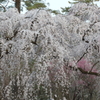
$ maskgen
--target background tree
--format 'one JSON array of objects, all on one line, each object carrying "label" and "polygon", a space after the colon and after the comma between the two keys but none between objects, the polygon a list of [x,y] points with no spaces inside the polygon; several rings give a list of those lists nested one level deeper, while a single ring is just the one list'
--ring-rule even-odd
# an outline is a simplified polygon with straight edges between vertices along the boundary
[{"label": "background tree", "polygon": [[[95,1],[100,1],[98,0],[73,0],[73,2],[68,1],[68,3],[70,3],[72,5],[78,3],[85,3],[90,4],[94,4]],[[66,8],[61,7],[62,13],[65,13],[66,14],[69,10],[71,7],[64,7]]]},{"label": "background tree", "polygon": [[[18,9],[19,13],[22,7],[21,6],[21,2],[25,3],[24,4],[24,8],[25,6],[27,10],[35,9],[38,8],[36,9],[42,8],[43,9],[47,7],[46,3],[44,1],[40,0],[22,0],[24,1],[18,0],[11,0],[16,4],[14,6]],[[0,6],[1,10],[4,9],[4,12],[6,10],[9,2],[9,0],[0,0]],[[13,5],[9,6],[9,7],[13,7],[11,6]],[[6,6],[5,7],[5,5],[6,5]]]},{"label": "background tree", "polygon": [[21,6],[20,8],[21,4],[21,0],[15,0],[15,6],[18,10],[20,14],[20,12],[21,8],[20,10]]},{"label": "background tree", "polygon": [[[48,8],[49,4],[49,3],[44,2],[46,1],[40,0],[21,0],[23,1],[19,0],[11,0],[14,2],[14,6],[11,4],[8,6],[9,2],[10,4],[9,0],[0,0],[0,10],[6,11],[6,9],[13,7],[16,7],[18,9],[19,13],[23,8],[24,6],[27,10],[38,9],[44,9],[51,12],[51,13],[58,14],[61,12],[58,10],[53,10]],[[24,3],[22,7],[21,1],[22,2]]]},{"label": "background tree", "polygon": [[47,5],[43,0],[24,0],[25,5],[27,10],[36,9],[40,9],[38,8],[44,9],[48,6]]},{"label": "background tree", "polygon": [[100,1],[98,0],[72,0],[75,2],[70,2],[69,0],[69,3],[74,4],[81,2],[81,3],[85,3],[92,4],[96,1]]},{"label": "background tree", "polygon": [[6,6],[8,5],[4,6],[4,2],[5,3],[8,1],[6,0],[0,0],[0,10],[6,11]]},{"label": "background tree", "polygon": [[53,10],[48,8],[49,4],[50,3],[46,3],[42,0],[32,0],[34,1],[30,0],[24,0],[25,5],[27,10],[38,9],[44,9],[51,12],[52,13],[56,14],[60,14],[60,11],[58,10]]}]

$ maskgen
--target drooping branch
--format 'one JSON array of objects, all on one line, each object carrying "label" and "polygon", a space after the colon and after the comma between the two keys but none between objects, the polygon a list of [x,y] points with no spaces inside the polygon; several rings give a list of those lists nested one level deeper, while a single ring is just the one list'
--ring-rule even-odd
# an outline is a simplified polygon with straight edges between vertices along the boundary
[{"label": "drooping branch", "polygon": [[98,76],[100,76],[100,73],[93,71],[92,71],[95,66],[100,62],[98,61],[94,64],[93,65],[90,70],[91,71],[87,71],[79,67],[77,69],[83,74],[88,74]]},{"label": "drooping branch", "polygon": [[[100,76],[100,74],[97,72],[92,71],[94,67],[100,62],[98,61],[96,63],[93,64],[93,66],[92,66],[90,71],[87,71],[79,67],[77,68],[80,72],[82,72],[83,74],[90,74],[90,75]],[[85,56],[85,54],[87,54],[87,52],[84,53],[77,62],[77,64]],[[87,48],[88,49],[88,48]],[[87,51],[87,50],[86,51]]]},{"label": "drooping branch", "polygon": [[86,51],[80,58],[77,62],[78,63],[85,55],[86,54],[88,53]]},{"label": "drooping branch", "polygon": [[100,76],[100,74],[96,72],[88,71],[83,70],[82,68],[78,68],[78,70],[84,74],[88,74],[98,76]]},{"label": "drooping branch", "polygon": [[[74,67],[70,66],[68,66],[69,68],[75,71],[79,70],[82,74],[92,75],[99,76],[100,76],[100,73],[92,71],[87,71],[79,67],[75,69]],[[95,66],[97,64],[96,62]]]},{"label": "drooping branch", "polygon": [[91,73],[93,69],[99,62],[98,60],[92,67],[90,71]]},{"label": "drooping branch", "polygon": [[77,64],[88,52],[88,50],[87,52],[88,48],[86,48],[86,52],[84,53],[83,54],[79,59],[78,61],[77,59]]},{"label": "drooping branch", "polygon": [[[77,68],[80,72],[84,74],[88,74],[98,76],[100,76],[100,73],[92,71],[95,66],[100,62],[98,61],[94,64],[92,65],[94,66],[92,66],[90,71],[87,71],[79,67]],[[83,58],[82,56],[81,59]]]},{"label": "drooping branch", "polygon": [[35,39],[35,41],[32,41],[30,42],[34,44],[37,45],[38,33]]}]

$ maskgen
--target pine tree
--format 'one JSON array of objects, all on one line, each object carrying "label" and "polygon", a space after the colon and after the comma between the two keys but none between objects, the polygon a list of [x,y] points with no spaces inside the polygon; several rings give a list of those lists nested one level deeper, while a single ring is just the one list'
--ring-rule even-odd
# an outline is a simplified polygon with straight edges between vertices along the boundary
[{"label": "pine tree", "polygon": [[24,0],[25,5],[27,10],[36,9],[42,8],[43,9],[47,7],[46,3],[42,0]]},{"label": "pine tree", "polygon": [[[35,9],[38,8],[36,9],[42,8],[43,8],[43,9],[47,7],[46,3],[42,0],[21,0],[23,1],[19,0],[11,0],[15,2],[15,7],[18,9],[19,13],[22,7],[21,6],[21,2],[24,2],[25,4],[25,6],[27,10]],[[7,8],[2,4],[5,4],[9,2],[10,1],[4,0],[0,0],[0,7],[1,9],[0,10],[4,10],[4,12]],[[12,7],[12,6],[13,5],[9,6]],[[7,6],[7,5],[6,4],[6,6]]]},{"label": "pine tree", "polygon": [[80,2],[85,3],[92,3],[92,5],[94,1],[100,1],[98,0],[72,0],[75,2],[70,2],[69,0],[69,3],[75,4]]}]

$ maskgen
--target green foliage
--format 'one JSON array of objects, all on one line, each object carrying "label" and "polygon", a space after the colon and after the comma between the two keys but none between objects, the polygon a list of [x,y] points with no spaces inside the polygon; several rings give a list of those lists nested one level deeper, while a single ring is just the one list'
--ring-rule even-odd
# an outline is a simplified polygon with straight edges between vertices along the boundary
[{"label": "green foliage", "polygon": [[93,0],[75,0],[73,1],[81,2],[90,3],[88,2],[93,2]]},{"label": "green foliage", "polygon": [[54,14],[56,15],[61,13],[59,12],[61,11],[57,10],[48,9],[48,11],[49,11]]},{"label": "green foliage", "polygon": [[72,0],[75,2],[71,2],[69,1],[70,4],[75,4],[80,2],[85,3],[92,3],[92,5],[94,1],[100,1],[98,0]]},{"label": "green foliage", "polygon": [[43,3],[35,3],[34,5],[30,6],[27,7],[27,10],[36,9],[42,8],[46,8],[46,5]]},{"label": "green foliage", "polygon": [[57,14],[60,14],[59,10],[52,10],[51,14],[52,13]]},{"label": "green foliage", "polygon": [[54,10],[46,8],[48,7],[46,6],[50,4],[48,3],[43,2],[43,0],[25,0],[24,2],[26,6],[27,11],[28,10],[35,9],[47,9],[45,10],[49,11],[54,14],[60,14],[60,11],[58,10]]},{"label": "green foliage", "polygon": [[[56,15],[56,14],[60,14],[60,11],[58,10],[53,10],[46,7],[50,4],[48,3],[46,3],[42,0],[22,0],[22,2],[24,2],[24,8],[25,6],[27,10],[38,9],[44,9],[51,12],[52,13]],[[0,8],[1,11],[6,11],[6,9],[14,7],[11,5],[7,6],[7,4],[6,7],[2,4],[5,4],[7,3],[7,0],[0,0],[0,5],[1,3]],[[21,11],[23,8],[23,7],[21,7]]]},{"label": "green foliage", "polygon": [[8,0],[0,0],[0,3],[7,1]]},{"label": "green foliage", "polygon": [[41,0],[32,0],[34,1],[30,0],[25,0],[24,2],[26,6],[27,11],[28,10],[35,9],[43,8],[43,9],[47,7],[45,3]]},{"label": "green foliage", "polygon": [[[44,2],[42,1],[44,0],[23,0],[21,1],[25,3],[24,4],[27,10],[36,9],[43,8],[43,9],[47,7],[46,3]],[[5,0],[0,0],[0,10],[3,11],[4,9],[4,12],[6,8],[7,9],[11,7],[13,6],[11,4],[8,8],[8,5],[6,5],[6,7],[3,5],[7,3],[8,4],[9,1]],[[22,7],[21,8],[22,10]]]},{"label": "green foliage", "polygon": [[70,8],[71,7],[67,7],[63,8],[61,6],[61,9],[63,13],[67,13]]}]

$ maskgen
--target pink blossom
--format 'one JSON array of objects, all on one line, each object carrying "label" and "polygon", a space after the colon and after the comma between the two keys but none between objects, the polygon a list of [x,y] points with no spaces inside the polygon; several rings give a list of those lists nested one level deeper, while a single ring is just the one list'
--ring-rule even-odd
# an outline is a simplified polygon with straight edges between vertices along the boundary
[{"label": "pink blossom", "polygon": [[92,67],[91,61],[90,63],[87,59],[82,59],[77,63],[77,67],[84,69],[86,71],[90,71]]}]

